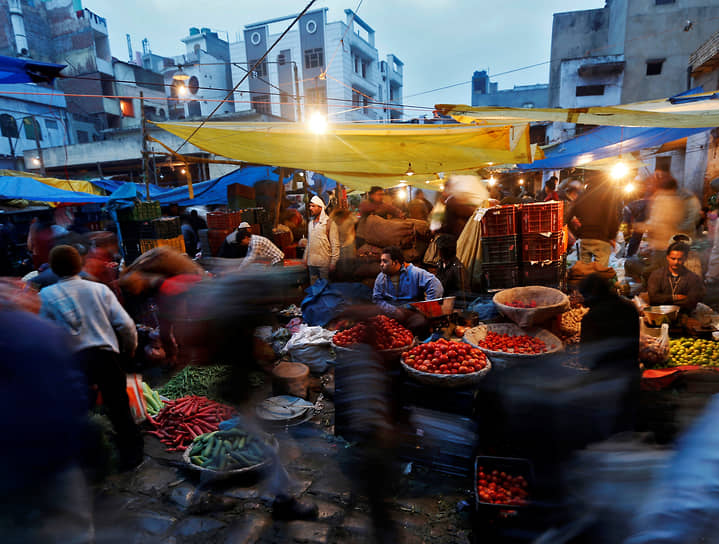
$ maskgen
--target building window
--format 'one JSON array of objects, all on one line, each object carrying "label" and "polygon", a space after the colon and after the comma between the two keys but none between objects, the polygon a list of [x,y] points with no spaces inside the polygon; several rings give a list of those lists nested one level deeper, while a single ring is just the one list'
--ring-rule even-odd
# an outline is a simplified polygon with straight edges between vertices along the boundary
[{"label": "building window", "polygon": [[23,119],[23,124],[25,133],[25,137],[29,140],[42,140],[42,132],[40,128],[39,123],[32,117],[27,117]]},{"label": "building window", "polygon": [[120,99],[120,107],[122,115],[126,117],[133,117],[135,116],[134,112],[134,108],[132,100]]},{"label": "building window", "polygon": [[88,132],[79,130],[77,132],[77,139],[78,143],[82,144],[85,143],[89,143],[89,136]]},{"label": "building window", "polygon": [[360,58],[356,55],[353,56],[354,67],[354,71],[355,73],[359,73],[360,71]]},{"label": "building window", "polygon": [[532,102],[527,102],[523,104],[522,103],[522,108],[530,109],[535,107],[535,104]]},{"label": "building window", "polygon": [[[323,109],[327,102],[326,91],[325,87],[317,87],[305,89],[305,102],[306,106],[315,107],[312,109]],[[317,108],[318,105],[321,108]]]},{"label": "building window", "polygon": [[199,89],[199,81],[197,77],[193,76],[189,79],[188,83],[188,87],[189,91],[193,94],[197,94],[197,93]]},{"label": "building window", "polygon": [[324,67],[324,56],[322,48],[315,48],[313,49],[309,49],[304,52],[304,59],[305,69],[320,67]]},{"label": "building window", "polygon": [[646,75],[648,76],[661,75],[664,59],[658,59],[656,60],[648,60],[646,64]]},{"label": "building window", "polygon": [[271,114],[271,108],[270,99],[269,95],[265,94],[253,94],[251,99],[251,103],[253,108],[257,113],[264,114]]},{"label": "building window", "polygon": [[51,130],[57,130],[58,128],[58,124],[56,120],[52,119],[44,119],[44,121],[46,129]]},{"label": "building window", "polygon": [[362,62],[362,77],[365,78],[367,77],[367,72],[369,64],[368,62]]},{"label": "building window", "polygon": [[354,91],[352,93],[352,107],[355,108],[359,108],[361,105],[361,96],[358,92]]},{"label": "building window", "polygon": [[188,105],[188,116],[192,118],[201,117],[202,115],[201,106],[199,102],[193,99]]},{"label": "building window", "polygon": [[655,0],[655,5],[662,5],[671,4],[675,3],[675,0]]},{"label": "building window", "polygon": [[18,127],[15,120],[11,115],[7,114],[0,114],[0,132],[3,137],[14,138],[18,138],[19,134]]},{"label": "building window", "polygon": [[662,170],[660,171],[670,172],[671,166],[671,162],[672,156],[657,156],[655,160],[655,170]]},{"label": "building window", "polygon": [[[263,60],[260,64],[256,66],[253,72],[253,77],[258,78],[263,78],[268,76],[267,67],[267,62]],[[249,61],[249,66],[250,68],[256,64],[258,59]]]},{"label": "building window", "polygon": [[584,85],[582,86],[577,86],[576,89],[575,94],[577,97],[584,96],[600,96],[604,94],[605,85]]}]

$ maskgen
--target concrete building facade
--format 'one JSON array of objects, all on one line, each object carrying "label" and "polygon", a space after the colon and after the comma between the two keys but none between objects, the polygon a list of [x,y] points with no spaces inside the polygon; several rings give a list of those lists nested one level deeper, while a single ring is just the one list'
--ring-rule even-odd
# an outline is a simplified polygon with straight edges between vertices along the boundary
[{"label": "concrete building facade", "polygon": [[604,8],[554,14],[552,37],[550,75],[550,105],[554,107],[575,107],[619,104],[666,97],[685,91],[690,85],[688,72],[689,56],[716,31],[716,21],[719,17],[719,3],[715,0],[607,0]]},{"label": "concrete building facade", "polygon": [[489,76],[486,71],[475,71],[472,78],[472,92],[471,105],[475,107],[487,107],[491,106],[506,107],[539,108],[548,106],[548,84],[542,84],[515,86],[511,89],[499,90],[497,82],[491,82]]},{"label": "concrete building facade", "polygon": [[327,22],[327,8],[307,12],[277,45],[266,59],[248,76],[247,72],[275,41],[294,15],[245,25],[241,41],[230,45],[233,85],[245,78],[235,94],[236,104],[250,104],[256,111],[295,121],[315,111],[327,114],[335,121],[369,120],[378,121],[399,120],[402,116],[403,62],[391,53],[381,60],[375,45],[375,31],[351,10],[345,10],[346,21]]}]

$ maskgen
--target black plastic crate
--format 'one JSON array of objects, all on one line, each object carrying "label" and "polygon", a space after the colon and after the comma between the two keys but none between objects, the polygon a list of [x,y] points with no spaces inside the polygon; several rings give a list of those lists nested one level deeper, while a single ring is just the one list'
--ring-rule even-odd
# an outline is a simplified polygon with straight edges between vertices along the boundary
[{"label": "black plastic crate", "polygon": [[517,263],[518,259],[519,246],[518,239],[516,235],[506,236],[484,237],[481,240],[482,263],[486,264],[498,264]]},{"label": "black plastic crate", "polygon": [[166,218],[159,218],[151,221],[154,237],[158,239],[171,239],[175,238],[181,234],[181,228],[180,219],[177,217],[168,217]]},{"label": "black plastic crate", "polygon": [[559,288],[562,289],[566,283],[566,265],[563,259],[556,261],[534,262],[523,262],[521,270],[522,283],[525,285],[535,285]]},{"label": "black plastic crate", "polygon": [[[475,511],[481,514],[494,515],[501,510],[522,510],[527,508],[531,503],[534,484],[534,475],[533,466],[530,460],[521,458],[498,457],[488,456],[477,456],[474,463],[473,484],[473,488],[475,503]],[[478,477],[478,473],[481,466],[485,472],[496,470],[499,472],[504,472],[514,477],[521,476],[527,481],[528,498],[525,504],[520,505],[498,504],[485,502],[480,500],[478,489],[479,484]]]},{"label": "black plastic crate", "polygon": [[484,283],[484,288],[488,290],[494,290],[505,289],[520,286],[520,277],[519,266],[516,264],[499,265],[495,264],[493,265],[486,265],[482,267],[482,275]]},{"label": "black plastic crate", "polygon": [[474,418],[474,410],[477,388],[473,387],[458,389],[443,389],[421,384],[405,378],[401,380],[400,387],[401,404],[410,405],[460,415],[470,418]]},{"label": "black plastic crate", "polygon": [[149,221],[122,221],[120,224],[120,228],[123,238],[131,239],[152,238],[154,235],[154,229],[152,223]]}]

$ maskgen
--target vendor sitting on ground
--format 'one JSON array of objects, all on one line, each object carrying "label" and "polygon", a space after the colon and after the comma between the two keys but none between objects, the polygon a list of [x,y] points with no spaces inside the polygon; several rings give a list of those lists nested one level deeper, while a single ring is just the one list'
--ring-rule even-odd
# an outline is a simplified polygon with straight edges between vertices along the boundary
[{"label": "vendor sitting on ground", "polygon": [[382,252],[380,263],[380,272],[375,281],[373,293],[373,301],[385,314],[402,322],[406,321],[413,312],[401,306],[411,302],[442,298],[444,290],[439,279],[429,272],[404,261],[402,251],[397,247],[386,247]]},{"label": "vendor sitting on ground", "polygon": [[656,270],[650,275],[648,282],[649,304],[654,305],[677,305],[684,311],[688,313],[694,310],[703,297],[705,289],[701,277],[687,269],[685,265],[689,252],[689,246],[680,242],[675,242],[670,245],[666,252],[666,258],[667,264],[663,267]]},{"label": "vendor sitting on ground", "polygon": [[250,231],[250,225],[246,222],[242,222],[234,232],[227,236],[219,252],[219,257],[230,258],[244,258],[240,266],[241,270],[253,263],[258,263],[276,265],[282,262],[284,258],[284,253],[274,244],[268,239],[262,236],[252,234]]}]

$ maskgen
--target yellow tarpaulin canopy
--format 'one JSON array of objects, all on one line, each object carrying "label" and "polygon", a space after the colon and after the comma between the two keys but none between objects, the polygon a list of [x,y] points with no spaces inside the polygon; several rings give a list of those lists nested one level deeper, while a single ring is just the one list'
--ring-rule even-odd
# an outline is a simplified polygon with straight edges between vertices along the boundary
[{"label": "yellow tarpaulin canopy", "polygon": [[613,106],[577,108],[528,108],[478,107],[463,105],[439,104],[434,107],[445,115],[449,115],[461,123],[472,124],[525,123],[531,121],[564,122],[593,125],[680,128],[711,128],[719,126],[719,93],[700,93],[691,95]]},{"label": "yellow tarpaulin canopy", "polygon": [[47,185],[55,187],[59,189],[77,192],[81,192],[101,196],[106,194],[104,190],[92,184],[91,182],[82,180],[64,180],[56,178],[41,177],[32,173],[9,170],[0,169],[0,176],[25,177],[31,178]]},{"label": "yellow tarpaulin canopy", "polygon": [[[532,162],[528,125],[471,127],[451,125],[358,125],[352,124],[330,125],[325,134],[312,134],[304,124],[288,123],[242,123],[219,122],[204,124],[188,142],[210,153],[242,161],[315,171],[355,189],[368,188],[372,185],[395,186],[401,178],[419,186],[423,181],[436,179],[439,172],[465,172],[496,164]],[[198,123],[156,123],[161,128],[184,139],[190,136],[197,127]],[[410,165],[416,175],[405,177]]]}]

